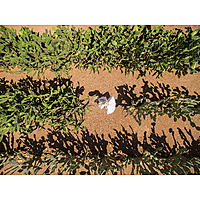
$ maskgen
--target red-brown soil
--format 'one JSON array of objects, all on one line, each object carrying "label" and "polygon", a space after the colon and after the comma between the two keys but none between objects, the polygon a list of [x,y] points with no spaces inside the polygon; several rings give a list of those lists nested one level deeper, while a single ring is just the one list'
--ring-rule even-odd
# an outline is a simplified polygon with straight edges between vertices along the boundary
[{"label": "red-brown soil", "polygon": [[[162,146],[170,151],[174,150],[175,151],[182,147],[190,148],[195,155],[198,156],[200,151],[200,133],[195,128],[191,127],[189,122],[183,122],[180,118],[176,123],[171,117],[171,119],[166,115],[158,118],[156,124],[151,124],[154,122],[149,117],[145,120],[142,121],[142,125],[140,127],[131,116],[124,117],[126,113],[122,114],[122,106],[119,104],[113,114],[107,115],[105,109],[100,109],[97,104],[93,103],[90,95],[90,110],[86,112],[84,125],[87,127],[88,131],[87,135],[78,135],[78,137],[81,141],[87,145],[92,152],[102,151],[104,153],[108,153],[114,149],[117,151],[132,155],[135,152],[141,152],[149,146],[156,147]],[[187,91],[191,95],[196,93],[200,94],[200,73],[192,74],[179,78],[173,74],[165,72],[162,78],[158,79],[150,75],[136,80],[137,73],[133,76],[131,75],[127,76],[119,70],[114,70],[110,73],[106,71],[102,71],[98,74],[91,73],[88,71],[82,72],[77,69],[73,69],[71,76],[74,86],[83,86],[84,90],[80,98],[84,98],[84,95],[88,96],[97,89],[102,94],[109,92],[110,96],[114,96],[117,103],[120,104],[120,97],[122,104],[129,100],[130,95],[129,91],[133,88],[132,93],[139,97],[143,92],[147,92],[150,96],[154,95],[159,98],[159,94],[162,95],[167,94],[166,90],[162,91],[163,87],[169,85],[170,93],[171,95],[179,89],[183,93]],[[27,144],[31,147],[35,148],[40,146],[42,149],[46,148],[68,148],[65,144],[73,144],[72,140],[67,136],[63,138],[60,136],[58,137],[50,131],[47,130],[43,131],[36,131],[28,136]],[[26,74],[16,75],[17,74],[0,73],[0,78],[4,77],[9,81],[12,79],[15,83],[20,79],[26,77]],[[52,27],[57,25],[46,25],[42,26],[30,25],[26,27],[32,28],[37,32],[43,33],[45,29],[52,30]],[[190,25],[177,25],[169,26],[169,25],[165,28],[169,30],[177,28],[183,29]],[[43,78],[50,80],[54,78],[54,74],[48,71],[44,74]],[[21,145],[17,139],[20,137],[17,133],[14,137],[14,147]],[[194,122],[200,127],[200,116],[194,116]],[[10,25],[5,27],[7,27],[19,30],[22,26],[14,25]],[[85,29],[90,26],[76,25],[76,29],[81,27]],[[197,29],[200,25],[192,25],[192,30]],[[48,139],[52,137],[53,134],[54,141]],[[9,143],[11,149],[12,144],[11,140]],[[124,173],[129,174],[128,170]],[[77,138],[77,137],[74,133],[74,138]],[[93,24],[91,27],[95,27]]]}]

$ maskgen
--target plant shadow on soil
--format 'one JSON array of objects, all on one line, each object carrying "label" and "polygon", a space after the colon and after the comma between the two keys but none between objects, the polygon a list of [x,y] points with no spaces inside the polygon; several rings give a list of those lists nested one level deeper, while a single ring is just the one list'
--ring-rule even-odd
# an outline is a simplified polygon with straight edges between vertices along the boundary
[{"label": "plant shadow on soil", "polygon": [[[93,97],[97,96],[98,98],[105,97],[108,99],[110,98],[110,96],[109,92],[103,93],[102,93],[98,90],[94,90],[96,91],[91,91],[89,92],[89,96],[95,96]],[[98,103],[98,101],[94,101],[96,102],[97,105]]]},{"label": "plant shadow on soil", "polygon": [[[39,80],[41,79],[34,80],[33,77],[27,75],[26,78],[24,78],[20,79],[17,83],[14,83],[12,79],[11,80],[10,82],[4,78],[0,78],[0,93],[4,93],[6,92],[9,85],[14,86],[12,87],[17,88],[17,86],[21,87],[27,93],[29,93],[28,89],[32,89],[34,93],[45,94],[50,93],[51,89],[51,88],[56,89],[57,89],[59,85],[60,87],[64,85],[66,88],[73,87],[73,83],[71,80],[72,77],[66,78],[60,77],[62,78],[55,78],[48,80],[49,79]],[[84,89],[85,90],[83,86],[80,86],[80,84],[78,81],[78,86],[76,86],[75,92],[77,97],[78,97],[83,94]]]},{"label": "plant shadow on soil", "polygon": [[[59,150],[64,152],[68,155],[77,155],[81,156],[85,155],[88,149],[92,154],[102,156],[109,153],[107,152],[108,145],[111,145],[113,150],[110,152],[112,155],[121,154],[127,155],[133,158],[140,157],[145,150],[149,151],[154,152],[157,148],[162,147],[162,151],[158,152],[158,156],[164,157],[168,157],[174,155],[179,149],[184,148],[189,149],[188,156],[193,157],[200,157],[200,137],[196,141],[192,134],[191,130],[184,127],[184,130],[177,126],[178,133],[182,140],[182,145],[176,140],[175,133],[176,131],[169,127],[169,134],[171,134],[173,138],[174,142],[173,146],[171,148],[166,139],[167,134],[163,130],[161,135],[155,132],[155,123],[152,123],[151,132],[149,137],[147,138],[147,134],[146,130],[143,134],[143,139],[141,142],[138,138],[138,133],[134,131],[130,125],[131,132],[129,132],[122,126],[121,130],[114,129],[116,133],[116,136],[109,135],[110,140],[106,140],[104,134],[96,134],[90,133],[87,129],[81,131],[79,135],[74,134],[69,132],[68,134],[57,132],[51,129],[48,129],[47,134],[47,139],[45,139],[43,135],[38,141],[34,133],[34,140],[27,135],[25,136],[21,136],[16,140],[17,146],[15,149],[13,144],[15,139],[15,135],[4,135],[2,142],[0,144],[0,152],[4,152],[6,151],[12,154],[15,151],[23,151],[28,152],[33,155],[41,155],[46,148],[52,150]],[[190,137],[192,141],[191,142],[187,139]],[[150,141],[148,143],[147,139]]]},{"label": "plant shadow on soil", "polygon": [[[38,141],[34,133],[34,140],[27,135],[21,135],[16,141],[18,147],[14,150],[14,135],[12,134],[4,135],[2,142],[0,144],[0,152],[7,152],[11,153],[17,150],[27,151],[35,155],[41,155],[46,148],[60,150],[72,155],[81,155],[85,153],[87,148],[94,154],[98,154],[103,155],[108,153],[107,148],[110,143],[113,149],[113,154],[117,154],[121,152],[128,155],[128,156],[135,157],[141,156],[143,151],[148,150],[153,151],[159,147],[163,147],[161,154],[161,156],[167,157],[176,153],[181,148],[188,148],[190,156],[200,156],[200,141],[193,138],[190,128],[189,130],[185,128],[186,134],[181,128],[177,127],[180,136],[183,141],[184,146],[182,146],[175,140],[175,132],[171,127],[168,132],[172,135],[174,142],[172,149],[166,141],[166,135],[163,130],[163,135],[161,136],[155,133],[155,123],[152,123],[151,134],[149,138],[150,143],[147,142],[147,132],[143,132],[143,142],[139,141],[137,135],[130,126],[132,133],[129,133],[122,125],[122,131],[114,129],[117,135],[116,137],[113,137],[109,134],[110,141],[105,140],[104,134],[99,135],[91,133],[87,130],[82,130],[79,136],[73,133],[63,134],[61,132],[57,132],[52,129],[48,129],[47,139],[45,139],[43,135]],[[125,107],[130,105],[132,100],[136,101],[144,97],[148,97],[151,101],[163,99],[173,94],[180,94],[185,96],[189,96],[189,91],[183,86],[181,86],[182,89],[178,88],[172,89],[168,84],[160,83],[158,82],[159,87],[151,83],[149,83],[143,79],[142,91],[139,97],[133,92],[136,85],[131,86],[125,85],[115,87],[118,93],[118,97],[116,101],[118,106],[120,105]],[[33,80],[33,77],[28,76],[24,79],[20,79],[18,83],[14,83],[11,79],[10,84],[14,87],[27,85],[29,89],[31,87],[35,92],[39,88],[41,93],[49,93],[52,86],[55,90],[59,86],[65,85],[66,87],[73,86],[73,82],[69,79],[61,78],[55,78],[51,80]],[[0,89],[1,93],[4,93],[9,83],[5,78],[0,78]],[[106,96],[108,99],[110,96],[109,91],[103,94],[96,90],[89,92],[89,96]],[[85,88],[78,83],[76,90],[76,95],[79,96],[83,94],[84,89]],[[190,143],[187,138],[186,133],[193,141]],[[199,96],[195,91],[194,93]],[[125,104],[121,103],[125,101]]]},{"label": "plant shadow on soil", "polygon": [[[134,102],[136,102],[144,97],[149,99],[151,101],[157,101],[171,96],[180,94],[181,96],[186,97],[190,94],[189,93],[188,89],[183,86],[180,87],[182,88],[177,87],[173,89],[174,88],[171,88],[169,84],[166,85],[163,83],[156,82],[158,83],[158,86],[148,82],[143,79],[142,79],[144,84],[143,85],[141,88],[142,90],[139,95],[138,97],[136,93],[134,93],[134,88],[135,90],[136,86],[137,85],[129,86],[126,84],[119,86],[115,87],[116,90],[118,94],[118,96],[116,100],[116,107],[121,106],[125,108],[126,108],[131,105],[131,101],[134,100]],[[197,95],[198,98],[200,96],[197,92],[193,92]]]},{"label": "plant shadow on soil", "polygon": [[[155,132],[155,123],[152,123],[150,135],[147,139],[147,132],[143,132],[143,140],[138,140],[138,133],[134,131],[130,125],[131,132],[129,132],[122,126],[121,130],[114,129],[116,136],[108,135],[110,140],[106,140],[104,134],[90,133],[87,129],[81,131],[79,135],[72,133],[66,134],[49,129],[47,130],[47,139],[43,136],[37,140],[35,133],[32,138],[28,135],[21,135],[17,140],[13,134],[4,135],[2,142],[0,144],[0,152],[4,152],[6,151],[11,154],[15,151],[24,151],[34,155],[41,155],[46,149],[55,150],[60,150],[64,152],[68,155],[85,155],[88,149],[94,155],[100,154],[102,156],[109,153],[116,155],[117,154],[124,154],[134,158],[142,156],[142,153],[146,150],[153,152],[158,148],[162,146],[162,151],[158,152],[158,156],[167,157],[174,155],[180,148],[187,148],[189,151],[188,156],[194,157],[192,156],[200,157],[200,138],[195,140],[190,129],[177,127],[177,131],[170,128],[167,134],[163,131],[161,136]],[[159,87],[151,83],[149,86],[148,81],[143,80],[144,84],[142,87],[139,98],[134,92],[135,85],[131,86],[125,85],[119,86],[115,88],[118,92],[117,105],[125,106],[130,105],[132,99],[136,101],[141,98],[146,97],[152,101],[161,99],[167,97],[171,94],[181,94],[185,96],[189,95],[189,91],[183,86],[180,88],[171,89],[169,85],[158,83]],[[64,78],[49,80],[34,80],[30,77],[28,75],[26,79],[21,79],[18,84],[22,87],[25,83],[34,90],[40,89],[40,93],[45,93],[50,92],[50,87],[54,87],[55,89],[59,86],[65,85],[67,87],[73,85],[73,82],[69,79],[64,79]],[[9,82],[4,78],[0,80],[0,88],[1,92],[5,92]],[[90,97],[95,95],[110,97],[109,93],[102,94],[97,90],[89,92]],[[84,87],[79,84],[76,88],[76,92],[77,96],[82,95]],[[174,142],[172,148],[167,141],[167,135],[172,135]],[[177,132],[182,140],[182,145],[176,140]],[[108,152],[108,145],[112,146],[112,152]],[[11,80],[11,84],[16,87],[18,85]],[[192,141],[188,141],[188,136]],[[126,104],[122,104],[124,100]],[[195,91],[194,93],[199,96]],[[14,145],[15,141],[17,145]]]},{"label": "plant shadow on soil", "polygon": [[[136,86],[137,85],[129,86],[126,84],[118,86],[115,87],[116,92],[117,90],[118,96],[116,100],[115,98],[116,103],[116,107],[121,106],[126,109],[127,107],[132,105],[131,104],[132,100],[135,102],[143,98],[148,98],[151,102],[161,100],[174,95],[182,95],[180,96],[185,97],[189,96],[189,91],[185,86],[181,86],[181,88],[177,87],[175,88],[171,88],[169,84],[162,83],[156,82],[159,84],[157,85],[150,83],[142,79],[144,84],[141,88],[142,90],[138,97],[137,93],[134,93],[134,88],[135,90]],[[104,93],[104,94],[99,91],[100,90],[94,90],[96,91],[91,91],[89,92],[89,96],[96,96],[100,97],[105,96],[108,100],[110,96],[109,92]],[[193,91],[199,99],[200,95],[197,92]]]},{"label": "plant shadow on soil", "polygon": [[[30,93],[30,89],[36,94],[46,94],[51,92],[51,88],[56,89],[60,86],[65,86],[67,90],[70,87],[74,87],[72,82],[71,79],[73,77],[65,78],[60,77],[62,78],[45,79],[41,80],[41,79],[34,80],[33,77],[27,75],[26,78],[22,78],[15,83],[14,82],[12,78],[10,81],[5,78],[0,78],[0,94],[5,94],[10,86],[11,86],[16,89],[17,88],[21,88],[28,96]],[[30,153],[34,154],[41,155],[44,149],[46,148],[44,144],[45,140],[43,136],[39,141],[36,140],[36,136],[34,133],[34,140],[29,138],[27,134],[23,135],[23,132],[21,137],[16,141],[20,147],[20,150],[25,151],[30,150]],[[6,135],[4,135],[3,140],[0,144],[0,152],[4,152],[5,150],[9,153],[13,152],[14,138],[13,134],[9,133]],[[79,82],[78,81],[78,86],[76,86],[75,91],[76,96],[78,97],[84,93],[82,92],[86,89],[82,86],[81,87]],[[37,129],[37,126],[33,128]],[[20,145],[23,144],[22,146]]]}]

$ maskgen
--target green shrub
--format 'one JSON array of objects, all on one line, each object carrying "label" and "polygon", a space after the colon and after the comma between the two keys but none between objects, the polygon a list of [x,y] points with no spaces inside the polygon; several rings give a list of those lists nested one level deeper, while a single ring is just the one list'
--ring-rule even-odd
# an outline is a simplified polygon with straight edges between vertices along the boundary
[{"label": "green shrub", "polygon": [[26,174],[39,174],[41,169],[46,171],[43,172],[44,175],[53,174],[78,174],[82,175],[86,174],[91,175],[89,174],[102,175],[111,174],[115,175],[120,174],[124,174],[125,168],[130,167],[132,172],[129,174],[153,175],[164,174],[162,175],[176,174],[180,175],[193,174],[200,175],[200,159],[196,157],[192,158],[187,156],[187,149],[181,149],[174,155],[167,158],[163,158],[156,155],[161,149],[156,149],[158,150],[153,153],[146,151],[143,153],[142,157],[134,158],[124,155],[106,155],[102,156],[98,155],[94,155],[88,152],[84,156],[76,155],[69,155],[61,151],[50,152],[44,153],[41,155],[31,155],[26,152],[16,152],[12,155],[8,155],[7,153],[1,153],[0,160],[0,170],[2,170],[4,175],[9,174],[17,173]]},{"label": "green shrub", "polygon": [[56,130],[63,131],[67,133],[69,127],[74,127],[74,131],[78,131],[83,125],[83,118],[85,111],[88,106],[85,102],[86,98],[82,100],[77,96],[75,88],[71,85],[67,86],[57,84],[56,88],[49,86],[49,89],[41,91],[40,86],[32,87],[28,86],[26,81],[24,85],[16,85],[12,84],[6,86],[5,91],[0,92],[0,127],[1,141],[4,134],[8,133],[8,132],[12,133],[18,131],[21,133],[31,133],[38,128],[44,128],[45,125],[48,124]]},{"label": "green shrub", "polygon": [[87,30],[79,29],[76,31],[74,27],[71,28],[63,26],[58,26],[53,34],[47,30],[41,36],[26,27],[22,27],[20,31],[16,35],[16,30],[7,28],[1,26],[0,31],[0,66],[4,71],[11,72],[11,69],[17,66],[19,70],[18,73],[26,72],[30,73],[35,70],[35,73],[43,73],[49,68],[57,76],[63,73],[68,75],[72,69],[72,63],[81,70],[85,70],[89,69],[92,72],[99,72],[100,69],[111,71],[112,69],[117,68],[124,70],[127,75],[136,71],[140,72],[137,78],[144,76],[148,73],[161,77],[164,71],[173,72],[179,77],[186,75],[188,71],[192,74],[198,72],[200,69],[196,64],[200,64],[199,58],[200,54],[200,28],[194,31],[188,26],[186,34],[182,30],[172,31],[164,30],[164,26],[155,27],[147,26],[116,26],[100,26],[96,29],[87,28]]},{"label": "green shrub", "polygon": [[143,98],[135,102],[132,99],[132,105],[128,107],[123,109],[124,112],[124,110],[128,113],[125,117],[129,115],[132,115],[133,117],[140,126],[141,124],[142,116],[144,120],[145,118],[146,120],[146,116],[150,115],[151,119],[153,119],[155,123],[157,120],[157,116],[162,116],[166,114],[170,117],[168,118],[174,117],[174,121],[176,122],[178,118],[182,118],[183,121],[186,121],[187,118],[189,122],[190,120],[190,125],[200,131],[200,127],[195,124],[192,119],[192,117],[198,114],[200,114],[200,98],[195,95],[185,97],[181,97],[181,95],[179,94],[156,101],[152,101],[152,102],[148,99],[147,98]]}]

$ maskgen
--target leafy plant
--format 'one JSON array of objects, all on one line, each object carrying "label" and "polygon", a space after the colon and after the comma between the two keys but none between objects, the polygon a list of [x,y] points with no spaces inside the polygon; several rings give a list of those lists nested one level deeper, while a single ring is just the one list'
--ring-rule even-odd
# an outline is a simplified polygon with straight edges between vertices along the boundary
[{"label": "leafy plant", "polygon": [[[64,38],[59,39],[57,34],[52,35],[51,31],[45,30],[45,33],[39,36],[39,34],[34,32],[32,28],[31,32],[26,26],[21,28],[17,36],[16,30],[8,28],[1,26],[0,31],[1,35],[0,42],[1,53],[0,62],[1,67],[3,67],[6,72],[17,73],[21,73],[26,72],[31,74],[33,71],[33,75],[42,73],[43,74],[48,68],[55,73],[56,77],[57,75],[64,71],[67,75],[72,68],[69,66],[73,63],[69,60],[67,58],[71,48],[66,44],[68,44],[67,39],[65,42]],[[17,71],[12,71],[16,67],[20,69]]]},{"label": "leafy plant", "polygon": [[186,75],[188,71],[192,74],[200,71],[199,64],[200,46],[200,28],[194,31],[188,26],[186,33],[179,29],[172,31],[164,30],[164,26],[155,27],[147,26],[121,26],[113,25],[112,27],[103,25],[93,29],[89,28],[87,30],[71,28],[64,26],[53,27],[54,34],[47,30],[41,35],[26,27],[22,27],[17,36],[16,30],[7,28],[1,26],[0,31],[0,48],[1,52],[0,57],[0,65],[5,71],[14,73],[13,68],[18,67],[18,73],[26,72],[29,73],[33,72],[38,74],[43,73],[49,68],[57,76],[63,73],[68,75],[72,69],[72,63],[81,70],[85,70],[89,69],[92,72],[99,72],[100,69],[111,71],[115,68],[119,68],[124,71],[127,75],[136,71],[140,72],[137,78],[144,76],[148,73],[161,77],[164,71],[173,72],[179,77]]},{"label": "leafy plant", "polygon": [[157,116],[162,116],[166,114],[170,117],[168,118],[174,117],[174,121],[176,122],[178,118],[182,118],[183,121],[186,121],[187,118],[189,122],[190,120],[190,125],[200,131],[200,127],[195,124],[191,118],[197,114],[200,114],[200,98],[194,95],[185,97],[181,97],[181,95],[179,94],[156,101],[151,101],[145,97],[139,100],[135,103],[133,99],[132,101],[132,105],[124,109],[123,111],[126,110],[127,114],[125,117],[129,115],[132,115],[133,117],[140,126],[141,124],[142,116],[144,120],[145,118],[146,120],[146,116],[150,115],[151,119],[153,119],[155,123],[157,120]]},{"label": "leafy plant", "polygon": [[3,154],[2,152],[1,156],[0,161],[1,159],[1,167],[4,168],[4,175],[8,175],[7,174],[11,175],[17,172],[22,174],[35,175],[42,169],[42,165],[43,163],[41,159],[41,156],[29,155],[28,155],[23,152],[16,152],[12,155],[9,155],[5,153]]},{"label": "leafy plant", "polygon": [[5,90],[0,95],[0,128],[1,140],[5,134],[9,132],[12,133],[18,131],[21,133],[31,133],[38,128],[44,128],[45,125],[48,124],[56,130],[63,131],[67,133],[69,128],[73,127],[74,131],[78,132],[79,128],[83,128],[83,117],[85,113],[86,108],[88,108],[88,103],[84,103],[87,98],[82,100],[77,96],[75,88],[72,86],[67,87],[62,85],[61,86],[58,84],[57,88],[49,87],[49,90],[45,91],[42,94],[39,87],[34,88],[28,87],[27,84],[23,85],[7,85]]},{"label": "leafy plant", "polygon": [[183,148],[184,149],[179,149],[179,151],[174,155],[167,158],[162,158],[156,155],[158,152],[162,150],[162,148],[159,148],[153,153],[146,151],[144,152],[142,157],[137,159],[133,159],[131,160],[133,168],[131,174],[135,174],[134,170],[136,170],[136,174],[147,175],[156,175],[160,174],[167,175],[174,175],[172,174],[181,175],[194,174],[198,174],[200,173],[199,169],[200,165],[199,159],[195,157],[196,158],[191,158],[187,157],[187,154],[188,150]]},{"label": "leafy plant", "polygon": [[194,174],[199,175],[200,163],[200,159],[196,157],[192,158],[187,156],[188,149],[181,149],[174,155],[167,158],[163,158],[156,155],[162,149],[160,148],[153,153],[145,151],[141,157],[133,158],[129,156],[117,154],[115,155],[106,155],[102,156],[98,155],[94,155],[89,152],[82,156],[78,155],[69,155],[61,151],[57,151],[44,153],[39,156],[30,155],[25,152],[15,152],[12,156],[5,153],[0,155],[0,167],[4,174],[22,173],[23,174],[41,174],[40,171],[42,169],[44,175],[55,174],[70,174],[68,175],[77,174],[83,175],[87,174],[102,175],[110,174],[115,175],[120,174],[124,174],[124,171],[128,166],[131,167],[131,174],[151,175],[152,174],[156,175],[161,174],[165,175],[172,174],[184,175],[189,174]]}]

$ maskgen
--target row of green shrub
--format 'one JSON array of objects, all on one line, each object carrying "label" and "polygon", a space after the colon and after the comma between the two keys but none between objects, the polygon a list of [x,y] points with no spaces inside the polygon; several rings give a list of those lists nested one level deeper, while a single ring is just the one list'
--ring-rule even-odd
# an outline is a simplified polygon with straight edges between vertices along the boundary
[{"label": "row of green shrub", "polygon": [[[1,92],[0,90],[0,132],[1,140],[5,134],[9,133],[13,133],[18,131],[21,133],[31,133],[38,128],[43,128],[47,124],[54,128],[55,131],[63,131],[67,133],[69,127],[74,127],[74,131],[78,131],[80,127],[84,127],[83,124],[85,111],[88,106],[86,102],[87,98],[81,100],[77,95],[76,90],[72,85],[65,85],[59,84],[59,79],[56,86],[54,87],[50,85],[49,87],[42,89],[40,86],[32,87],[28,81],[25,81],[24,84],[15,84],[5,85]],[[3,88],[3,84],[1,87]]]},{"label": "row of green shrub", "polygon": [[155,101],[151,101],[147,98],[142,98],[135,102],[132,99],[132,105],[128,106],[128,107],[123,109],[124,112],[124,109],[127,113],[125,117],[129,115],[132,115],[133,117],[140,126],[142,122],[142,116],[144,120],[149,115],[154,121],[155,123],[157,120],[157,116],[162,116],[166,114],[169,118],[173,117],[175,122],[176,122],[178,118],[180,118],[184,121],[188,120],[189,121],[191,126],[196,128],[199,132],[200,131],[200,127],[196,125],[193,121],[192,117],[196,115],[200,114],[200,96],[192,95],[188,95],[187,97],[183,97],[179,94],[177,95],[169,96],[169,97],[159,100]]},{"label": "row of green shrub", "polygon": [[156,175],[160,174],[167,175],[171,175],[175,174],[182,175],[192,174],[199,175],[200,173],[200,159],[195,157],[191,158],[187,156],[187,149],[181,149],[174,155],[167,158],[160,157],[157,153],[162,149],[158,149],[153,153],[146,151],[143,153],[142,157],[134,158],[130,157],[126,155],[105,155],[103,156],[90,154],[89,150],[85,155],[69,155],[64,152],[60,151],[48,152],[41,155],[33,155],[29,153],[25,152],[15,152],[14,154],[10,155],[6,153],[1,153],[0,160],[0,169],[4,175],[17,173],[30,175],[33,174],[42,174],[46,175],[55,174],[67,174],[71,175],[76,174],[84,175],[86,174],[103,175],[110,174],[114,175],[121,174],[125,174],[124,170],[128,167],[130,168],[128,170],[131,175],[137,174],[144,175]]},{"label": "row of green shrub", "polygon": [[30,73],[35,70],[38,75],[48,69],[55,73],[56,76],[62,73],[69,74],[72,69],[72,63],[81,70],[89,70],[93,72],[99,72],[100,69],[111,71],[112,69],[119,68],[127,74],[133,73],[137,70],[139,73],[138,78],[144,76],[148,73],[161,77],[164,71],[173,72],[178,76],[195,73],[199,71],[200,58],[200,28],[194,31],[188,26],[186,33],[179,29],[175,31],[164,30],[164,26],[154,27],[146,25],[138,26],[116,26],[118,25],[108,26],[103,25],[93,29],[89,28],[87,30],[81,29],[76,30],[75,27],[69,28],[69,26],[59,26],[54,29],[54,34],[47,30],[41,35],[26,27],[22,27],[17,34],[16,30],[1,26],[0,31],[0,67],[7,72],[11,72],[13,68],[17,66],[19,73],[25,72]]}]

